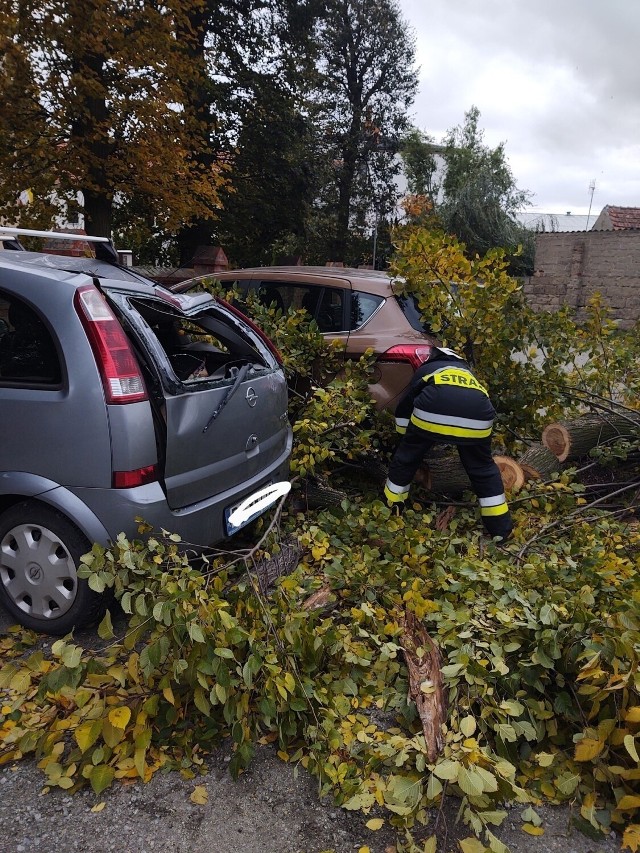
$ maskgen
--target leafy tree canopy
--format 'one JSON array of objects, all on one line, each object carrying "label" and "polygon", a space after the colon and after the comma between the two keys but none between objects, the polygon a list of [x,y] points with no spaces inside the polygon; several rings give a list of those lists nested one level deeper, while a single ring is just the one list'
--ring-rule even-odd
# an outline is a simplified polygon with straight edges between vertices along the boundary
[{"label": "leafy tree canopy", "polygon": [[[3,63],[0,114],[11,117],[0,160],[5,213],[16,215],[15,202],[20,190],[31,189],[39,199],[54,194],[61,201],[75,200],[79,191],[83,194],[88,233],[110,234],[113,202],[137,195],[151,200],[166,229],[173,227],[191,211],[210,212],[217,203],[221,176],[218,168],[202,169],[190,156],[202,138],[198,127],[185,119],[183,89],[192,72],[184,50],[189,38],[177,40],[176,32],[187,32],[180,4],[157,5],[151,2],[81,3],[74,0],[48,0],[43,4],[26,0],[3,0],[1,15],[8,28],[3,30],[3,46],[10,61]],[[30,74],[34,81],[22,94],[16,90]],[[8,96],[16,97],[17,109]]]},{"label": "leafy tree canopy", "polygon": [[393,215],[398,195],[394,180],[400,168],[395,158],[400,136],[406,127],[406,111],[415,96],[417,81],[414,40],[402,18],[396,0],[383,0],[374,4],[361,0],[330,0],[318,22],[315,37],[318,69],[310,99],[310,114],[318,130],[332,174],[319,199],[318,216],[326,222],[329,239],[325,257],[353,263],[362,247],[354,237],[370,233],[373,225]]},{"label": "leafy tree canopy", "polygon": [[[463,124],[450,130],[441,145],[436,146],[416,129],[405,138],[403,155],[409,190],[413,195],[425,197],[425,202],[417,205],[413,199],[413,220],[436,214],[437,224],[464,244],[469,257],[482,256],[492,248],[504,248],[509,256],[509,271],[516,274],[527,274],[533,270],[534,236],[516,220],[515,214],[529,203],[529,192],[518,189],[506,158],[504,142],[493,148],[485,144],[478,108],[474,106],[466,113]],[[439,177],[435,155],[436,150],[442,164]]]}]

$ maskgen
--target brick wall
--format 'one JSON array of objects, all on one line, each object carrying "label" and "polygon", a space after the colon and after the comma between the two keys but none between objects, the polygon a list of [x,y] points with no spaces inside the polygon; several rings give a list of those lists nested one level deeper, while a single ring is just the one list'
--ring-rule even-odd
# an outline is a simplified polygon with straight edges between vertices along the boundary
[{"label": "brick wall", "polygon": [[611,310],[612,316],[622,328],[630,328],[640,319],[640,230],[623,231],[597,231],[550,233],[541,233],[536,236],[534,274],[525,280],[524,290],[528,303],[536,310],[554,311],[566,304],[576,309],[578,321],[584,316],[584,306],[593,292],[600,292]]}]

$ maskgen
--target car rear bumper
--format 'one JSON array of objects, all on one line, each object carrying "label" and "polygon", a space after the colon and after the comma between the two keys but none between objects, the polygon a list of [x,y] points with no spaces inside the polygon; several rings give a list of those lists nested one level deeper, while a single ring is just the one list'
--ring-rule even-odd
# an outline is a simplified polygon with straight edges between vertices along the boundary
[{"label": "car rear bumper", "polygon": [[291,449],[291,433],[285,451],[275,463],[250,480],[207,499],[177,510],[170,509],[160,484],[156,482],[130,489],[93,489],[73,488],[73,492],[100,520],[107,531],[109,540],[114,541],[119,533],[123,533],[129,538],[140,538],[140,519],[153,528],[157,534],[162,530],[180,535],[184,542],[203,547],[217,543],[227,538],[225,526],[225,511],[265,485],[287,480],[289,475],[289,460]]}]

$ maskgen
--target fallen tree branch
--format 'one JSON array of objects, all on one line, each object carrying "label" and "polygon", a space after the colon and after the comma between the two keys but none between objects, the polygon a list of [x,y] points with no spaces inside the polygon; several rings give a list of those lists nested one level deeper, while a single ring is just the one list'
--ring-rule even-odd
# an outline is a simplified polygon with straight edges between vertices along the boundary
[{"label": "fallen tree branch", "polygon": [[409,697],[416,705],[422,724],[429,762],[434,763],[444,747],[442,726],[446,719],[448,703],[446,690],[441,673],[442,657],[439,650],[420,621],[411,611],[406,610],[400,621],[403,630],[399,639],[404,655],[409,675]]},{"label": "fallen tree branch", "polygon": [[[525,543],[518,552],[517,556],[521,558],[531,545],[554,528],[566,525],[567,521],[576,517],[576,516],[588,511],[601,504],[613,497],[627,492],[634,488],[640,488],[640,480],[635,482],[575,509],[575,510],[559,519],[546,525]],[[617,514],[618,510],[611,514]]]}]

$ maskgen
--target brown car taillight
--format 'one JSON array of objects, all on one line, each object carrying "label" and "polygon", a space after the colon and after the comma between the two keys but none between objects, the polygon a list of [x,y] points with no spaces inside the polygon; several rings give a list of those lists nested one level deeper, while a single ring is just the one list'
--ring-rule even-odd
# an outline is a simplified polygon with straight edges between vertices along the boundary
[{"label": "brown car taillight", "polygon": [[93,285],[77,289],[74,299],[75,307],[88,337],[102,380],[107,404],[122,404],[141,401],[148,399],[142,375],[133,350],[121,326],[99,291]]},{"label": "brown car taillight", "polygon": [[151,465],[128,471],[117,471],[113,472],[112,484],[114,488],[131,488],[153,482],[157,481],[157,470],[155,465]]},{"label": "brown car taillight", "polygon": [[379,356],[378,361],[385,362],[408,362],[414,370],[421,366],[430,357],[432,350],[432,346],[422,344],[420,345],[397,345],[389,349]]}]

